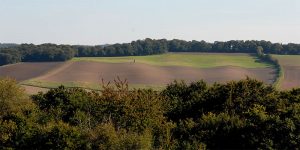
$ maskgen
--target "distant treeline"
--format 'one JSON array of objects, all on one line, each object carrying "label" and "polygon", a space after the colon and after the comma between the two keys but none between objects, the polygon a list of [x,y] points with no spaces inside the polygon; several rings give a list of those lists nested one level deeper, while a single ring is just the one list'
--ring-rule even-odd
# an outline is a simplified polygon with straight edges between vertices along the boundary
[{"label": "distant treeline", "polygon": [[132,43],[116,44],[104,46],[73,46],[73,47],[77,52],[77,57],[97,57],[104,56],[134,56],[147,55],[160,54],[165,53],[169,51],[169,41],[168,41],[164,39],[158,40],[147,39],[143,40],[139,40],[130,42]]},{"label": "distant treeline", "polygon": [[46,44],[39,45],[29,44],[23,44],[13,47],[9,47],[1,48],[0,51],[0,65],[10,64],[20,62],[35,62],[54,61],[65,61],[70,59],[74,57],[76,51],[72,46],[68,45],[64,45]]},{"label": "distant treeline", "polygon": [[18,44],[12,43],[0,43],[0,48],[7,48],[14,47],[18,46]]},{"label": "distant treeline", "polygon": [[235,53],[256,53],[258,47],[262,47],[263,53],[270,54],[289,54],[293,55],[300,54],[300,44],[296,44],[290,43],[288,44],[272,43],[268,41],[249,41],[235,40],[224,42],[217,42],[211,43],[203,41],[188,41],[173,39],[175,40],[167,40],[163,39],[159,40],[148,39],[142,40],[134,41],[130,43],[118,44],[111,45],[107,46],[74,46],[72,47],[78,51],[76,56],[81,57],[109,56],[123,56],[140,55],[144,55],[159,54],[167,52],[212,52]]},{"label": "distant treeline", "polygon": [[151,55],[156,54],[160,54],[168,52],[212,52],[235,53],[256,53],[259,46],[265,54],[288,54],[295,55],[300,54],[300,44],[289,43],[289,44],[272,43],[268,41],[249,41],[235,40],[224,42],[217,42],[211,43],[203,41],[188,41],[173,39],[175,40],[167,40],[165,39],[155,40],[147,38],[148,39],[134,41],[130,43],[107,45],[90,46],[74,45],[66,45],[44,44],[40,45],[26,44],[17,45],[13,44],[0,44],[0,65],[13,63],[21,61],[63,61],[68,60],[74,57],[94,57],[129,56]]}]

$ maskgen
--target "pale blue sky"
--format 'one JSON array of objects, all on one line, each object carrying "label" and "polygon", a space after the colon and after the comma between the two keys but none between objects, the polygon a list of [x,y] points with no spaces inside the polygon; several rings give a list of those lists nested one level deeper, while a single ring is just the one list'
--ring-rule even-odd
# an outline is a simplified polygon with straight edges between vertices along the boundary
[{"label": "pale blue sky", "polygon": [[158,39],[164,38],[168,39],[201,40],[211,41],[222,40],[265,40],[284,43],[291,42],[300,43],[300,0],[0,0],[0,43],[8,42],[21,43],[33,43],[38,44],[43,43],[72,44],[92,44],[121,43],[148,37]]}]

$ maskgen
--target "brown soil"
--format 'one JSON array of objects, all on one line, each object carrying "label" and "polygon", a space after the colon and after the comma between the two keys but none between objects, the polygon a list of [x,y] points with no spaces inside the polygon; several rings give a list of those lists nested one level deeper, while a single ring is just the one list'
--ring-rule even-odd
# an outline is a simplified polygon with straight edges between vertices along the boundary
[{"label": "brown soil", "polygon": [[289,89],[293,88],[300,87],[300,67],[298,66],[283,66],[284,72],[284,79],[281,86],[282,89]]},{"label": "brown soil", "polygon": [[14,78],[19,82],[33,78],[40,76],[55,68],[56,68],[65,63],[61,62],[48,62],[46,63],[21,63],[12,65],[2,66],[0,68],[0,77],[9,77]]},{"label": "brown soil", "polygon": [[100,82],[102,78],[106,81],[111,81],[118,77],[122,79],[126,79],[132,84],[158,84],[160,85],[169,83],[176,79],[179,80],[184,80],[188,82],[204,79],[206,81],[210,83],[217,82],[224,82],[232,80],[237,80],[246,78],[246,76],[252,77],[263,81],[267,83],[272,83],[274,78],[273,71],[271,68],[255,69],[248,69],[237,67],[220,67],[205,69],[200,69],[188,67],[167,67],[153,66],[144,64],[134,63],[124,63],[114,64],[110,63],[88,62],[75,62],[68,65],[62,69],[58,71],[54,71],[49,75],[39,77],[38,79],[41,80],[53,82],[88,82],[95,83]]}]

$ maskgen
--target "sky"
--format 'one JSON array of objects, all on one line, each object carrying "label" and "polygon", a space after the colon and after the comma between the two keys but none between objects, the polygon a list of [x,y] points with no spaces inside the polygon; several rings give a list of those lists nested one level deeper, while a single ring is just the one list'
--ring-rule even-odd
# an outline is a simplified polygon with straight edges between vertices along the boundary
[{"label": "sky", "polygon": [[300,43],[300,0],[0,0],[0,43],[30,43],[39,44],[44,43],[92,45],[122,43],[145,38],[163,39],[203,40],[211,42],[216,41],[239,40],[266,40],[274,42],[287,43]]}]

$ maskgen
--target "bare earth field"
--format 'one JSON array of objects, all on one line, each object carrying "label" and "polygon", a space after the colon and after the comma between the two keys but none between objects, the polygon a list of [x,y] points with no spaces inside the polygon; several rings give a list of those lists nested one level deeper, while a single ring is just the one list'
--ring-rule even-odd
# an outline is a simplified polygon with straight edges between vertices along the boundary
[{"label": "bare earth field", "polygon": [[290,89],[300,87],[300,56],[298,55],[273,55],[273,57],[277,59],[282,67],[283,69],[283,80],[281,83],[280,88],[283,89]]},{"label": "bare earth field", "polygon": [[196,81],[203,79],[209,83],[218,82],[224,82],[232,80],[237,80],[241,79],[246,78],[246,76],[252,77],[266,82],[271,84],[273,80],[273,76],[267,74],[272,74],[273,70],[270,68],[252,68],[248,69],[237,67],[228,66],[226,67],[220,67],[200,69],[200,68],[169,66],[171,67],[159,66],[154,66],[145,64],[131,63],[122,63],[118,64],[94,62],[82,62],[75,62],[66,68],[49,76],[49,75],[38,77],[40,78],[36,78],[41,81],[56,82],[89,82],[93,83],[98,82],[100,83],[102,78],[106,81],[111,81],[119,77],[122,79],[127,79],[130,84],[166,84],[171,82],[176,79],[179,80],[184,80],[188,82]]},{"label": "bare earth field", "polygon": [[[101,80],[104,78],[105,82],[112,81],[119,76],[122,80],[127,79],[130,85],[134,88],[144,88],[150,87],[157,90],[161,89],[167,84],[175,80],[184,80],[187,82],[197,81],[202,79],[209,83],[220,82],[227,82],[227,81],[244,79],[248,76],[269,84],[273,84],[275,77],[274,70],[267,64],[257,62],[255,58],[248,54],[228,54],[190,53],[169,53],[169,54],[146,56],[139,56],[104,58],[75,58],[71,61],[65,62],[37,63],[22,63],[13,65],[9,65],[0,67],[0,77],[10,76],[14,78],[26,89],[27,93],[32,94],[52,88],[56,87],[62,84],[68,87],[81,87],[89,89],[97,89],[101,88]],[[132,60],[136,60],[135,64]]]},{"label": "bare earth field", "polygon": [[285,66],[283,67],[284,73],[284,81],[282,83],[281,87],[284,89],[289,89],[297,87],[300,87],[300,66]]},{"label": "bare earth field", "polygon": [[15,78],[18,82],[26,80],[37,77],[41,75],[45,74],[52,69],[60,67],[63,63],[64,62],[48,62],[46,63],[21,63],[10,65],[4,66],[0,66],[0,77],[8,77]]}]

